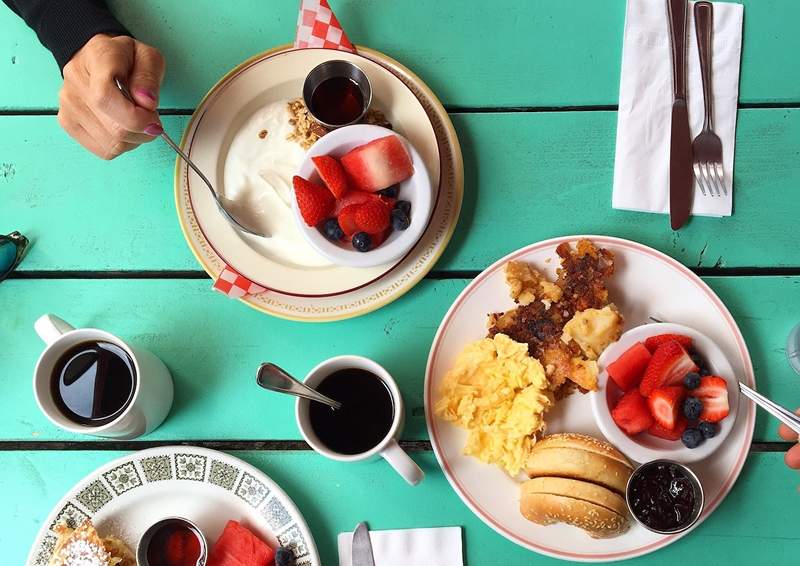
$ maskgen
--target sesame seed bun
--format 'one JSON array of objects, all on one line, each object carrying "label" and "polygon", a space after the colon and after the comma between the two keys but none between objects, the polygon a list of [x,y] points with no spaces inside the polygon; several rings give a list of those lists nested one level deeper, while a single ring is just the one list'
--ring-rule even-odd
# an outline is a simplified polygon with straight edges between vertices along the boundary
[{"label": "sesame seed bun", "polygon": [[548,448],[577,448],[593,452],[616,460],[622,464],[632,469],[634,468],[627,458],[621,452],[608,442],[587,435],[576,433],[560,433],[545,436],[533,446],[531,453]]}]

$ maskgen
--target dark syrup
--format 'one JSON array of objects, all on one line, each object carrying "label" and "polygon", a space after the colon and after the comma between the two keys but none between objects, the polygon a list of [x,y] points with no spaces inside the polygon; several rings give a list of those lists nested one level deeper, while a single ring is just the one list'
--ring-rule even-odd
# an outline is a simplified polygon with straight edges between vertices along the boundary
[{"label": "dark syrup", "polygon": [[332,77],[320,83],[314,90],[311,97],[311,112],[324,123],[332,125],[344,125],[355,121],[362,113],[364,105],[363,93],[355,81],[346,77]]},{"label": "dark syrup", "polygon": [[321,403],[309,403],[309,415],[311,427],[321,442],[330,449],[341,454],[351,455],[365,452],[373,448],[385,438],[391,428],[394,417],[394,406],[391,394],[386,384],[379,377],[368,371],[360,369],[344,369],[333,373],[323,379],[316,387],[317,391],[342,403],[342,408],[335,410]]},{"label": "dark syrup", "polygon": [[183,522],[178,520],[166,522],[154,535],[147,547],[147,557],[149,566],[195,566],[202,552],[200,540],[194,530]]},{"label": "dark syrup", "polygon": [[51,379],[51,389],[53,398],[58,408],[68,419],[81,425],[100,426],[117,418],[125,409],[132,399],[136,382],[135,370],[133,361],[126,351],[112,343],[100,341],[92,341],[78,344],[66,351],[56,362]]},{"label": "dark syrup", "polygon": [[648,465],[645,469],[639,471],[631,481],[629,497],[632,513],[645,524],[657,530],[666,532],[679,530],[693,520],[697,501],[694,483],[681,468],[672,464],[660,462]]}]

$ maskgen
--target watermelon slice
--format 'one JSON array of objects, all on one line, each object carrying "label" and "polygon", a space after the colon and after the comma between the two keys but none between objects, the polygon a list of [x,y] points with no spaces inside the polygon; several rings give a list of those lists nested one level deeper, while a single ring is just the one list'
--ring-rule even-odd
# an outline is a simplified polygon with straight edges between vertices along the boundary
[{"label": "watermelon slice", "polygon": [[389,187],[412,176],[414,169],[411,159],[402,141],[396,135],[389,135],[355,148],[340,158],[340,163],[346,172],[352,188],[368,192],[376,192]]},{"label": "watermelon slice", "polygon": [[264,566],[272,563],[274,556],[274,550],[249,530],[238,522],[232,520],[227,523],[223,532],[213,547],[206,566]]}]

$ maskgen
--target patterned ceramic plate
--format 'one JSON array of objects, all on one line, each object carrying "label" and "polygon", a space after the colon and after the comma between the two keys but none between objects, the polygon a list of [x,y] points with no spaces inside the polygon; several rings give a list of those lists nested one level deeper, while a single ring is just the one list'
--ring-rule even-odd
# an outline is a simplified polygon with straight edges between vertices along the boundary
[{"label": "patterned ceramic plate", "polygon": [[164,447],[140,451],[116,460],[94,471],[76,485],[56,506],[42,526],[28,558],[27,566],[47,566],[57,539],[52,530],[59,523],[74,525],[87,518],[91,519],[101,535],[113,534],[121,538],[134,552],[137,540],[149,526],[162,517],[181,516],[194,521],[212,543],[218,537],[227,521],[231,519],[240,521],[273,546],[287,546],[295,552],[298,566],[317,566],[321,564],[314,541],[302,515],[283,490],[261,471],[242,461],[224,453],[195,447]]},{"label": "patterned ceramic plate", "polygon": [[[181,161],[176,164],[175,185],[176,207],[185,238],[204,269],[216,279],[226,263],[253,281],[273,291],[243,297],[243,302],[263,312],[290,319],[309,321],[339,320],[365,314],[398,298],[423,278],[443,252],[454,230],[459,215],[463,193],[463,162],[456,134],[444,108],[427,86],[408,69],[381,53],[360,47],[358,54],[319,49],[291,50],[289,46],[282,46],[256,56],[231,71],[214,87],[197,109],[184,134],[182,145],[195,158],[208,165],[207,170],[219,173],[225,143],[230,143],[230,129],[238,118],[234,114],[251,112],[264,97],[289,98],[298,90],[306,71],[322,61],[333,57],[352,60],[364,68],[386,99],[383,106],[395,109],[387,115],[401,134],[405,134],[422,155],[434,180],[436,201],[427,230],[408,255],[395,264],[364,269],[326,267],[303,269],[279,266],[255,250],[221,218],[212,201],[195,176]],[[275,75],[287,80],[276,82]],[[217,104],[224,96],[226,104]]]}]

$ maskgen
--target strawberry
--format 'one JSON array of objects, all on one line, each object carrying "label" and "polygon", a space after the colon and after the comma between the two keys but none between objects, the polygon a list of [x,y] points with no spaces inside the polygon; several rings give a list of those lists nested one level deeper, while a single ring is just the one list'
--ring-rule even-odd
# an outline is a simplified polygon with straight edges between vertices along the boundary
[{"label": "strawberry", "polygon": [[637,342],[627,350],[616,360],[607,366],[607,372],[609,376],[624,392],[639,386],[645,370],[651,358],[651,353],[641,342]]},{"label": "strawberry", "polygon": [[370,202],[379,202],[385,204],[390,211],[394,208],[395,200],[384,196],[373,193],[369,193],[364,191],[355,190],[351,190],[336,202],[333,215],[338,216],[341,211],[348,206]]},{"label": "strawberry", "polygon": [[700,386],[692,391],[692,395],[701,400],[703,407],[699,420],[715,423],[720,421],[727,417],[730,411],[728,396],[727,385],[725,379],[721,377],[712,375],[703,377],[700,379]]},{"label": "strawberry", "polygon": [[330,191],[321,186],[311,182],[299,176],[293,176],[293,185],[300,213],[307,225],[312,227],[317,225],[329,216],[333,209],[334,203],[334,199]]},{"label": "strawberry", "polygon": [[345,170],[352,188],[369,192],[376,192],[389,187],[410,177],[414,171],[411,159],[402,141],[395,135],[389,135],[355,148],[340,158],[340,163]]},{"label": "strawberry", "polygon": [[661,334],[659,335],[651,336],[646,339],[644,344],[651,353],[654,353],[659,346],[669,341],[676,341],[687,350],[691,349],[693,343],[691,338],[687,336],[676,334]]},{"label": "strawberry", "polygon": [[348,239],[359,230],[356,220],[356,213],[361,205],[350,205],[342,210],[338,215],[338,221],[341,228],[345,235]]},{"label": "strawberry", "polygon": [[685,395],[685,391],[683,387],[679,386],[667,386],[655,389],[650,395],[647,400],[648,406],[651,413],[656,422],[663,428],[671,431],[675,429],[680,415],[682,401]]},{"label": "strawberry", "polygon": [[657,348],[648,364],[643,378],[639,386],[640,391],[643,396],[648,397],[653,390],[657,388],[676,384],[681,382],[687,373],[698,371],[697,367],[681,344],[673,339],[662,344]]},{"label": "strawberry", "polygon": [[675,426],[672,430],[666,429],[656,422],[647,430],[648,434],[668,440],[679,440],[688,425],[688,421],[683,415],[679,414],[676,421]]},{"label": "strawberry", "polygon": [[358,205],[355,214],[355,222],[360,230],[372,234],[383,232],[390,225],[390,211],[383,203],[374,201]]},{"label": "strawberry", "polygon": [[320,177],[330,191],[337,199],[342,198],[348,190],[348,186],[346,174],[338,161],[334,157],[326,155],[312,157],[312,161]]},{"label": "strawberry", "polygon": [[378,233],[370,234],[373,249],[381,245],[386,239],[391,231],[388,227],[387,229],[383,231]]},{"label": "strawberry", "polygon": [[641,395],[637,389],[632,389],[623,395],[610,413],[615,423],[625,432],[630,435],[634,435],[648,429],[653,424],[654,420],[648,409],[647,400]]}]

